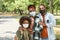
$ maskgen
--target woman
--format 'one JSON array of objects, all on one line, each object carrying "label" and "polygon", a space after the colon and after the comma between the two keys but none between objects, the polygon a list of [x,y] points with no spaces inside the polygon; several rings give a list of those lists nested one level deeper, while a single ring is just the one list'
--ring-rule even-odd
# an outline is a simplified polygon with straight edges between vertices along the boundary
[{"label": "woman", "polygon": [[30,40],[30,34],[29,30],[31,23],[31,21],[29,17],[25,16],[21,17],[21,19],[19,21],[19,22],[21,26],[21,28],[20,26],[16,33],[15,40]]}]

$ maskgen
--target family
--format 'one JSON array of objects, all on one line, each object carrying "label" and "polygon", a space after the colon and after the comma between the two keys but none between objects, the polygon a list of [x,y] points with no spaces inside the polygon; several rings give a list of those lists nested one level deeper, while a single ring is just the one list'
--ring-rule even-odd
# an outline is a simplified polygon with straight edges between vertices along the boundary
[{"label": "family", "polygon": [[56,39],[55,36],[53,29],[53,28],[56,24],[56,21],[53,14],[52,13],[48,13],[45,5],[44,4],[40,4],[38,8],[39,13],[37,15],[36,10],[36,9],[35,5],[29,5],[28,7],[29,15],[28,16],[24,16],[20,18],[19,23],[21,25],[18,29],[16,33],[16,37],[15,35],[14,40],[55,40]]}]

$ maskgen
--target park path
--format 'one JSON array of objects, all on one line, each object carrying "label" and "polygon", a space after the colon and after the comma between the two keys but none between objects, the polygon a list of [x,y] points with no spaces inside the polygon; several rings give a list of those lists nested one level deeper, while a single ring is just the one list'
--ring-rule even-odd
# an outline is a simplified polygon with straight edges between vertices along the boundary
[{"label": "park path", "polygon": [[0,17],[0,40],[13,40],[14,37],[17,30],[19,26],[19,25],[18,21],[14,18],[10,17],[12,18],[6,18],[2,17],[1,19]]}]

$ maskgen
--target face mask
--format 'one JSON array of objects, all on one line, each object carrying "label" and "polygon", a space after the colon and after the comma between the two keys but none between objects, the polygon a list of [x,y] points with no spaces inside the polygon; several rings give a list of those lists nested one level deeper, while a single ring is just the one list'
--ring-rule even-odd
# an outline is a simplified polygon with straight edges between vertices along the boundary
[{"label": "face mask", "polygon": [[45,10],[40,10],[40,13],[43,14],[45,13]]},{"label": "face mask", "polygon": [[29,26],[29,24],[23,24],[24,29],[25,28],[28,28]]},{"label": "face mask", "polygon": [[30,16],[33,16],[33,18],[36,14],[36,12],[30,12]]}]

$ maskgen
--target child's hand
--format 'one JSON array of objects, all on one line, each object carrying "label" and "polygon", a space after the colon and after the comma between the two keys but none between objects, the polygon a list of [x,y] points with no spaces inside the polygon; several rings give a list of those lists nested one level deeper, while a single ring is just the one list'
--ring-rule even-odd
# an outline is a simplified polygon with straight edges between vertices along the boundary
[{"label": "child's hand", "polygon": [[22,35],[23,33],[22,27],[19,27],[19,31],[20,31]]},{"label": "child's hand", "polygon": [[29,29],[30,33],[33,34],[33,30],[31,29]]},{"label": "child's hand", "polygon": [[20,30],[21,34],[23,34],[23,30]]}]

